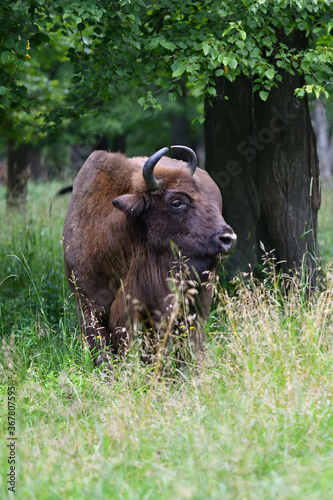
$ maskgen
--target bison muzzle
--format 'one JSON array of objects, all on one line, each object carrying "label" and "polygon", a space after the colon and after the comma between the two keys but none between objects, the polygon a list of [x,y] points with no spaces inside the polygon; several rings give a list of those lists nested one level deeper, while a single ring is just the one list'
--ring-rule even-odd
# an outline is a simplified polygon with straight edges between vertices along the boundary
[{"label": "bison muzzle", "polygon": [[[65,267],[68,280],[75,297],[81,329],[92,350],[104,345],[116,355],[122,345],[126,346],[138,327],[154,332],[157,336],[163,334],[163,320],[172,308],[172,295],[170,291],[170,276],[175,276],[175,266],[188,270],[188,279],[195,291],[194,298],[191,302],[192,316],[204,320],[208,314],[212,298],[212,286],[207,285],[208,276],[213,276],[218,260],[225,260],[233,251],[236,244],[236,235],[222,218],[222,199],[219,189],[207,172],[197,167],[196,155],[191,149],[184,146],[171,146],[187,151],[188,163],[163,156],[169,148],[162,148],[149,158],[141,157],[128,158],[122,154],[96,151],[91,154],[79,172],[75,180],[63,231]],[[95,361],[98,365],[104,358],[99,356]],[[173,317],[179,322],[182,318]],[[198,348],[202,347],[202,338]]]}]

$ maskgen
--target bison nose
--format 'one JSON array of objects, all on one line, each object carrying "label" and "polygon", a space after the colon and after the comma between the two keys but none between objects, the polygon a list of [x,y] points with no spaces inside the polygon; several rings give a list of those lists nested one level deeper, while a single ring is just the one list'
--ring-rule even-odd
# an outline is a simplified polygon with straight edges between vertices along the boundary
[{"label": "bison nose", "polygon": [[213,243],[216,248],[217,253],[230,254],[233,252],[237,242],[237,237],[236,235],[230,226],[224,226],[218,233],[213,236]]}]

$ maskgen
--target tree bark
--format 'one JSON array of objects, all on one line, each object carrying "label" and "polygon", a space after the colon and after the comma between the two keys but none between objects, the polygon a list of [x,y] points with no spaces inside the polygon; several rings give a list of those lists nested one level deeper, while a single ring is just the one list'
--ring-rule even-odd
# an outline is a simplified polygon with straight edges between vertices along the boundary
[{"label": "tree bark", "polygon": [[[230,278],[238,270],[249,271],[249,263],[254,270],[260,261],[259,239],[264,239],[264,231],[262,227],[262,214],[259,197],[258,164],[254,161],[248,161],[242,150],[247,147],[248,138],[252,136],[254,126],[252,86],[250,81],[245,77],[239,77],[233,84],[222,78],[218,78],[216,82],[218,97],[213,99],[211,103],[206,102],[205,119],[205,134],[206,168],[220,188],[223,198],[223,214],[226,221],[232,226],[238,237],[237,247],[231,259],[226,260],[225,267]],[[229,100],[223,99],[226,94]]]},{"label": "tree bark", "polygon": [[26,144],[17,144],[14,139],[9,139],[7,143],[7,160],[8,164],[7,181],[7,205],[9,208],[13,208],[23,205],[26,199],[26,195],[28,175],[27,166],[28,166],[27,153],[28,149]]},{"label": "tree bark", "polygon": [[260,127],[257,131],[258,138],[265,147],[259,154],[259,195],[264,218],[268,232],[274,244],[278,258],[285,261],[284,268],[303,273],[310,282],[315,283],[315,270],[318,266],[317,223],[317,215],[320,205],[319,169],[316,148],[316,139],[311,123],[307,98],[301,100],[294,97],[294,89],[305,84],[304,80],[296,75],[284,74],[283,79],[278,88],[273,90],[267,102],[257,100],[256,109],[256,121]]},{"label": "tree bark", "polygon": [[31,149],[27,150],[27,161],[29,173],[34,180],[38,180],[41,174],[41,153],[39,148],[36,148],[31,146]]},{"label": "tree bark", "polygon": [[[282,262],[283,269],[295,271],[299,274],[304,271],[308,280],[314,285],[318,257],[317,236],[317,214],[320,204],[318,161],[316,151],[316,139],[311,125],[307,99],[299,100],[293,96],[295,88],[304,85],[301,76],[284,73],[282,82],[272,90],[266,103],[252,93],[252,82],[245,77],[239,77],[232,83],[221,77],[216,80],[218,96],[210,103],[206,103],[205,133],[207,169],[220,187],[224,204],[224,217],[238,235],[237,249],[232,257],[226,262],[225,266],[229,279],[238,271],[248,271],[250,265],[254,271],[259,269],[262,259],[261,240],[267,251],[275,249],[276,258]],[[228,100],[222,99],[227,94]]]}]

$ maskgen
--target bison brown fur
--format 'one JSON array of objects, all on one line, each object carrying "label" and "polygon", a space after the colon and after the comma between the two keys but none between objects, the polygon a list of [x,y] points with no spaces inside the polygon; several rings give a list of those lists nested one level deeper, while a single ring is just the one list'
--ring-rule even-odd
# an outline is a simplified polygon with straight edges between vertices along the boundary
[{"label": "bison brown fur", "polygon": [[143,177],[143,167],[149,159],[144,157],[127,158],[124,154],[96,151],[91,154],[76,177],[64,226],[64,253],[66,274],[75,296],[81,328],[92,350],[96,346],[97,337],[114,353],[118,353],[120,346],[132,336],[134,323],[142,323],[145,329],[157,330],[170,302],[170,288],[168,280],[175,261],[175,249],[187,260],[186,264],[197,281],[196,309],[199,316],[205,318],[208,314],[212,296],[212,289],[203,284],[207,279],[205,272],[213,272],[219,257],[225,258],[233,251],[236,241],[235,234],[222,217],[222,199],[219,189],[206,171],[197,168],[194,174],[185,162],[162,156],[166,149],[161,150],[152,168],[154,187]]}]

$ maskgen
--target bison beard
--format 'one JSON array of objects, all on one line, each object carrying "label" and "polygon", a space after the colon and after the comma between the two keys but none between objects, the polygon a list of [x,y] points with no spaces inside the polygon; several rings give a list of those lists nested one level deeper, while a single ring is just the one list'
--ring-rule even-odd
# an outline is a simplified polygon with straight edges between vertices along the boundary
[{"label": "bison beard", "polygon": [[[64,253],[66,274],[71,288],[75,295],[80,326],[92,350],[105,346],[116,355],[122,346],[126,347],[139,325],[157,338],[169,328],[181,324],[185,312],[200,323],[207,317],[212,297],[212,287],[205,282],[214,275],[214,270],[219,257],[226,258],[233,252],[237,237],[222,217],[222,199],[218,187],[206,172],[196,167],[196,156],[192,150],[183,146],[174,146],[186,151],[189,157],[188,164],[162,156],[169,148],[164,148],[149,158],[140,157],[128,158],[122,154],[96,151],[91,154],[76,177],[64,227]],[[189,310],[184,312],[175,299],[178,289],[188,300]],[[202,349],[203,333],[196,332],[195,349]],[[106,360],[105,356],[97,356],[94,361],[97,365]]]}]

